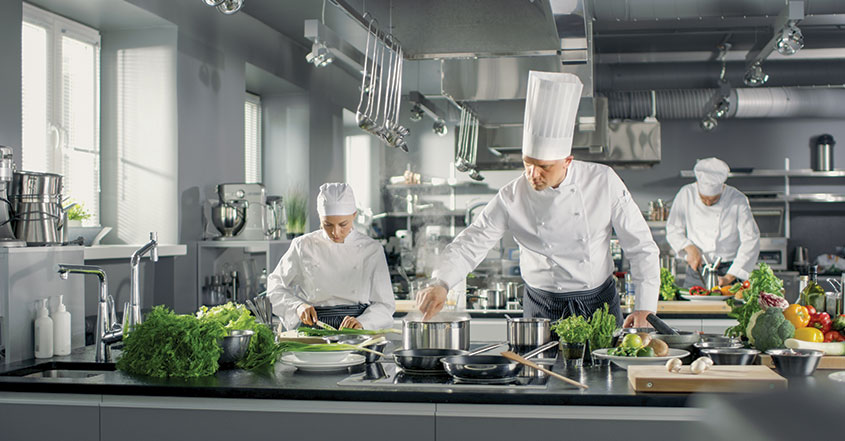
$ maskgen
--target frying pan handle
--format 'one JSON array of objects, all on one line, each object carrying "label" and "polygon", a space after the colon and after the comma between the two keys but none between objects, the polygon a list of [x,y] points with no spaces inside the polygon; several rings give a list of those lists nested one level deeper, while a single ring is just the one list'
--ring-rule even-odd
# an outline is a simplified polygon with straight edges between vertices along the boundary
[{"label": "frying pan handle", "polygon": [[652,313],[649,313],[646,318],[649,323],[653,325],[656,330],[661,334],[670,335],[677,335],[678,333],[675,329],[671,328],[667,323]]},{"label": "frying pan handle", "polygon": [[468,355],[476,355],[487,351],[500,346],[506,345],[509,343],[505,342],[496,342],[498,343],[494,343],[483,346],[472,351],[467,354]]},{"label": "frying pan handle", "polygon": [[550,341],[527,353],[523,355],[523,358],[529,359],[538,355],[554,347],[560,343],[557,341]]}]

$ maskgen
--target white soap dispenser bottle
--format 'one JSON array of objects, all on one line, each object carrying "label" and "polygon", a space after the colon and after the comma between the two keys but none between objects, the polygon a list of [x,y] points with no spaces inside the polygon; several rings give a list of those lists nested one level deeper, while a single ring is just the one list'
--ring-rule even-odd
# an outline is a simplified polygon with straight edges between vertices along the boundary
[{"label": "white soap dispenser bottle", "polygon": [[49,358],[53,356],[53,322],[49,315],[47,307],[47,298],[39,300],[40,306],[37,312],[37,317],[34,324],[34,350],[36,358]]},{"label": "white soap dispenser bottle", "polygon": [[59,356],[69,355],[71,351],[71,316],[63,303],[63,295],[59,295],[59,302],[53,314],[53,333],[54,355]]}]

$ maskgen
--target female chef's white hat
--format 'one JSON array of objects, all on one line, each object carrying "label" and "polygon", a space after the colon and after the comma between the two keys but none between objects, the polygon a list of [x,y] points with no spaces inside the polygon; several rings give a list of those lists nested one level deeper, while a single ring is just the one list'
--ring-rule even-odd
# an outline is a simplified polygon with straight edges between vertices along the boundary
[{"label": "female chef's white hat", "polygon": [[557,160],[567,158],[571,152],[575,120],[583,86],[581,81],[576,75],[564,73],[529,71],[524,119],[522,155],[540,160]]},{"label": "female chef's white hat", "polygon": [[698,160],[694,168],[694,173],[696,177],[699,193],[703,196],[713,196],[721,194],[723,189],[723,185],[727,178],[730,171],[728,164],[718,158],[712,157]]},{"label": "female chef's white hat", "polygon": [[345,183],[326,183],[320,186],[319,193],[317,197],[317,211],[320,216],[342,216],[354,214],[356,211],[356,205],[352,187]]}]

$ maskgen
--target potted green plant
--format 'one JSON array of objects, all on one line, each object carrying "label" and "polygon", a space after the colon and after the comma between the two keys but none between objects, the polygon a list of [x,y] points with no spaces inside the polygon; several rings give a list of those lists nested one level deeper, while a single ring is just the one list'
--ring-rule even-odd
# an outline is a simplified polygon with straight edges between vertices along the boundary
[{"label": "potted green plant", "polygon": [[581,365],[580,361],[583,359],[585,343],[591,335],[592,329],[589,322],[581,315],[576,315],[561,319],[552,324],[552,329],[560,338],[560,349],[568,363],[572,362],[577,367]]},{"label": "potted green plant", "polygon": [[82,226],[82,221],[91,218],[91,214],[86,211],[83,203],[79,202],[73,204],[68,208],[66,212],[67,214],[68,226],[77,227]]},{"label": "potted green plant", "polygon": [[[590,351],[598,349],[608,348],[612,347],[613,334],[616,330],[617,325],[615,316],[609,313],[609,306],[606,302],[602,308],[597,309],[590,318],[590,328],[591,326],[590,336],[588,340],[590,345]],[[604,363],[609,363],[609,360],[595,359],[592,360],[594,365],[600,365]]]},{"label": "potted green plant", "polygon": [[288,193],[285,202],[285,207],[287,218],[287,234],[289,238],[299,236],[305,233],[305,228],[307,217],[307,198],[300,190],[294,190]]}]

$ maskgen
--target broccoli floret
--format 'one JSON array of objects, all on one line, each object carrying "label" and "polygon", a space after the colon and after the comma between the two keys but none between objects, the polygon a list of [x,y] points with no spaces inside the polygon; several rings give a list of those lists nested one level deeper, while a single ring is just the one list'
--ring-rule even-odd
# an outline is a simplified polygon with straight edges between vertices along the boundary
[{"label": "broccoli floret", "polygon": [[753,314],[749,321],[747,329],[747,335],[751,344],[759,350],[763,352],[771,349],[784,347],[784,340],[794,337],[795,329],[793,324],[785,319],[783,312],[775,307],[764,311],[759,311]]}]

